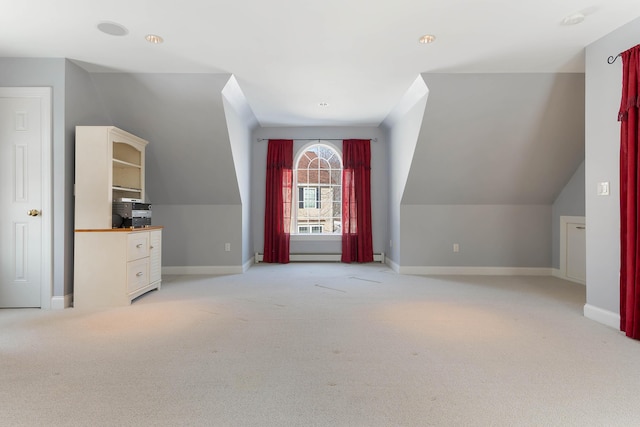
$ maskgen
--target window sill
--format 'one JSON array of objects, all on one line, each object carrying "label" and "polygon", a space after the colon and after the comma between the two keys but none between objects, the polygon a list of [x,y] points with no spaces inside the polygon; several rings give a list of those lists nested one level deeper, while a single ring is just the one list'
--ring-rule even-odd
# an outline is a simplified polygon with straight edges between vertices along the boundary
[{"label": "window sill", "polygon": [[290,239],[293,241],[340,241],[343,235],[339,234],[290,234]]}]

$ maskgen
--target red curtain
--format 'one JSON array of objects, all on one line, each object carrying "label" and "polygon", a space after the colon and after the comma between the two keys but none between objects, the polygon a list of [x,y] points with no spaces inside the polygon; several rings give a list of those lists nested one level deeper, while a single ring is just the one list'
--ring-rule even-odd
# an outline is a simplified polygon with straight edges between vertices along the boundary
[{"label": "red curtain", "polygon": [[348,263],[355,262],[373,262],[372,230],[371,221],[370,158],[370,140],[343,140],[342,210],[342,262]]},{"label": "red curtain", "polygon": [[271,263],[289,263],[290,232],[292,196],[293,140],[269,140],[267,158],[266,189],[264,240],[264,250],[263,261]]},{"label": "red curtain", "polygon": [[640,103],[639,93],[640,83],[640,44],[620,54],[623,64],[623,80],[622,97],[619,118],[621,125],[620,167],[620,204],[621,226],[621,260],[620,283],[620,310],[621,324],[620,329],[625,332],[627,336],[636,339],[640,339],[640,265],[639,261],[640,237],[638,233],[639,205],[638,189],[640,188],[640,177],[638,169],[640,165],[639,153],[638,110]]}]

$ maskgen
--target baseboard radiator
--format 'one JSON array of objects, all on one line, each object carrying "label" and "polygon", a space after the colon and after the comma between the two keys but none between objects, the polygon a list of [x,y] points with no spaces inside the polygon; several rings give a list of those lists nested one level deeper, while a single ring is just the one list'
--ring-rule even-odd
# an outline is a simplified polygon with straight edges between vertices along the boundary
[{"label": "baseboard radiator", "polygon": [[[341,254],[325,253],[303,253],[299,254],[292,253],[290,256],[290,262],[341,262]],[[378,262],[385,263],[385,255],[382,251],[382,253],[374,254],[374,262]],[[257,263],[263,262],[263,254],[256,252],[254,257],[254,261],[257,265]]]}]

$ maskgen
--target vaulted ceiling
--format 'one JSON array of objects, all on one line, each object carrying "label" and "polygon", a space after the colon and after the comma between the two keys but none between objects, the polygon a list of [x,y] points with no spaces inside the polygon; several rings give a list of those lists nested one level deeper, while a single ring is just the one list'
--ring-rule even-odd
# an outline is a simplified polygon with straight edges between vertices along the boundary
[{"label": "vaulted ceiling", "polygon": [[[534,2],[506,0],[325,0],[320,2],[281,0],[210,1],[198,0],[110,0],[25,0],[4,3],[0,15],[0,57],[67,57],[91,72],[152,73],[198,73],[234,75],[261,126],[333,126],[378,125],[394,107],[419,74],[426,72],[468,73],[501,72],[583,72],[583,47],[640,15],[640,3],[636,0],[609,0],[595,4],[581,0],[541,0]],[[102,23],[112,30],[122,26],[124,35],[107,35],[96,28]],[[585,20],[577,25],[563,25],[562,19],[580,14]],[[151,33],[162,36],[165,43],[152,45],[144,37]],[[436,41],[430,44],[419,44],[418,39],[425,33],[436,35]]]}]

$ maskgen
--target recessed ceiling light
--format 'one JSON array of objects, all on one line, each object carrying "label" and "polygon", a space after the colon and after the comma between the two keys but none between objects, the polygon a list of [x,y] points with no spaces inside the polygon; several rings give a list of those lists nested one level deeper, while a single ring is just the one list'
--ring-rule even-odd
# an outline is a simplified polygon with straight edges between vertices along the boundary
[{"label": "recessed ceiling light", "polygon": [[123,36],[128,34],[128,30],[120,24],[113,22],[108,22],[100,22],[97,26],[98,30],[106,34],[114,36]]},{"label": "recessed ceiling light", "polygon": [[426,34],[421,37],[420,36],[419,43],[424,44],[428,44],[434,42],[436,38],[435,36],[430,34]]},{"label": "recessed ceiling light", "polygon": [[160,44],[164,41],[162,37],[157,35],[151,34],[149,34],[145,36],[145,39],[149,42],[155,44]]},{"label": "recessed ceiling light", "polygon": [[565,17],[562,21],[562,25],[575,25],[580,23],[584,21],[586,16],[582,13],[575,13]]}]

